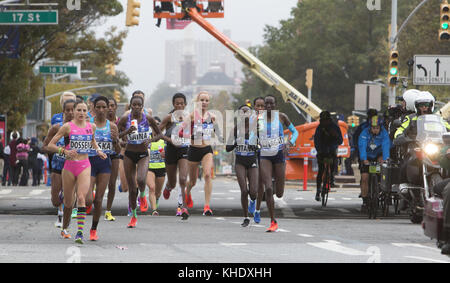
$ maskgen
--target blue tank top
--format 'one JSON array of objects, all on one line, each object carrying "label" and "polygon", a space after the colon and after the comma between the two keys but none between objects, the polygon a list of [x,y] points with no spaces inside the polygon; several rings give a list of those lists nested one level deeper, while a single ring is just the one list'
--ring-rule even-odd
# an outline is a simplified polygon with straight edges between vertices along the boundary
[{"label": "blue tank top", "polygon": [[274,118],[272,122],[267,122],[267,117],[263,120],[266,121],[267,128],[267,132],[264,131],[260,132],[259,142],[261,146],[261,151],[264,152],[274,152],[274,151],[278,152],[284,148],[284,135],[283,126],[279,118],[279,112],[273,118]]},{"label": "blue tank top", "polygon": [[[128,143],[129,144],[142,144],[144,141],[152,138],[152,130],[147,119],[146,115],[142,112],[142,118],[140,123],[139,123],[137,131],[127,135]],[[129,129],[131,126],[131,112],[128,116],[127,124],[126,125],[126,129]]]},{"label": "blue tank top", "polygon": [[[65,161],[65,154],[61,153],[62,154],[57,153],[53,155],[53,158],[58,160],[59,161]],[[57,140],[56,146],[60,147],[64,147],[65,145],[65,140],[63,136],[58,142]],[[63,125],[63,122],[59,122],[60,127],[64,126]]]},{"label": "blue tank top", "polygon": [[[101,128],[97,127],[95,133],[95,139],[98,146],[104,153],[109,155],[115,153],[113,146],[111,134],[110,120],[106,120],[106,124],[105,127]],[[90,156],[96,156],[96,152],[93,148],[92,151],[89,155]],[[93,116],[89,122],[94,123],[94,117]]]}]

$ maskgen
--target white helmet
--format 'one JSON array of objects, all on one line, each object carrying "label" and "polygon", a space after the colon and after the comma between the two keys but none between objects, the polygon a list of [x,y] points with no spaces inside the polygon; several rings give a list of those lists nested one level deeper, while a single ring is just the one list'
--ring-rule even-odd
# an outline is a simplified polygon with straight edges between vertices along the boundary
[{"label": "white helmet", "polygon": [[415,110],[417,114],[419,114],[418,105],[420,103],[427,103],[431,104],[430,109],[430,114],[434,112],[435,99],[433,95],[430,92],[426,91],[421,91],[418,97],[415,99],[414,104]]},{"label": "white helmet", "polygon": [[411,111],[415,111],[415,101],[417,97],[419,97],[421,92],[419,90],[415,89],[411,89],[406,91],[403,93],[403,98],[406,103],[406,110]]}]

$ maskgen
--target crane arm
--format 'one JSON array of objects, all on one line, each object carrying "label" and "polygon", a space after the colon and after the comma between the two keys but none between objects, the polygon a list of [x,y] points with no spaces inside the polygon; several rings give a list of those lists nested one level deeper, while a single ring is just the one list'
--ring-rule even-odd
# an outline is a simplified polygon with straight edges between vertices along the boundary
[{"label": "crane arm", "polygon": [[235,57],[251,70],[252,72],[270,86],[274,88],[281,93],[282,97],[285,102],[290,102],[294,104],[299,108],[311,116],[314,119],[318,121],[321,109],[282,78],[247,50],[240,47],[230,39],[219,31],[201,16],[196,8],[187,8],[186,12],[191,18],[194,21],[218,40],[234,53]]}]

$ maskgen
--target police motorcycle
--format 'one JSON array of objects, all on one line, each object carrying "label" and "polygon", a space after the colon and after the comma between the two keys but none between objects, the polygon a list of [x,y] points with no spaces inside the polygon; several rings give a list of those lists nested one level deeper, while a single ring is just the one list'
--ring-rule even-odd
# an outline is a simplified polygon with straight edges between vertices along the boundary
[{"label": "police motorcycle", "polygon": [[[443,222],[444,218],[443,203],[443,197],[442,192],[443,188],[442,183],[437,186],[436,185],[430,188],[425,187],[426,198],[425,201],[424,218],[422,223],[422,227],[425,235],[431,238],[436,240],[438,248],[441,248],[445,241],[447,241],[446,237],[449,237],[444,232]],[[444,133],[442,137],[445,146],[450,146],[450,133]],[[450,172],[441,172],[443,178],[450,178]],[[440,148],[438,152],[441,152]],[[440,155],[439,158],[443,158]]]},{"label": "police motorcycle", "polygon": [[417,166],[408,166],[408,175],[413,175],[421,178],[422,185],[416,185],[420,182],[408,183],[403,183],[399,185],[400,197],[407,202],[411,222],[417,224],[422,222],[424,213],[425,203],[427,199],[433,197],[432,187],[443,180],[442,171],[439,164],[439,155],[440,149],[443,145],[442,135],[447,132],[445,125],[441,117],[437,115],[430,114],[419,116],[417,120],[417,135],[415,141],[405,136],[406,141],[410,143],[409,149],[410,153],[414,152],[416,158],[415,162]]}]

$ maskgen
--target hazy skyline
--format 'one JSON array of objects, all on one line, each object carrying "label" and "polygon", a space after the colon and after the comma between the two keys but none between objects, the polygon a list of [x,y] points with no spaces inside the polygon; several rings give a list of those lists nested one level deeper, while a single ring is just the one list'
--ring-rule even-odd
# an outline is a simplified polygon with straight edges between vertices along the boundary
[{"label": "hazy skyline", "polygon": [[[110,26],[116,26],[120,30],[128,29],[128,36],[125,40],[121,55],[122,61],[115,69],[125,72],[132,82],[125,90],[128,96],[135,90],[139,89],[150,95],[155,89],[158,84],[164,80],[164,71],[165,41],[173,39],[183,39],[186,31],[180,30],[166,30],[165,19],[159,28],[155,27],[156,19],[153,19],[153,1],[141,0],[140,22],[139,26],[125,27],[127,0],[119,0],[124,8],[124,12],[117,16],[110,19],[93,29],[101,36]],[[298,0],[225,0],[225,19],[208,19],[212,24],[222,31],[227,29],[231,31],[231,39],[235,41],[250,41],[252,46],[263,44],[264,25],[279,26],[279,21],[290,18],[291,9],[296,6]],[[194,38],[198,40],[216,40],[195,23],[191,23]]]}]

